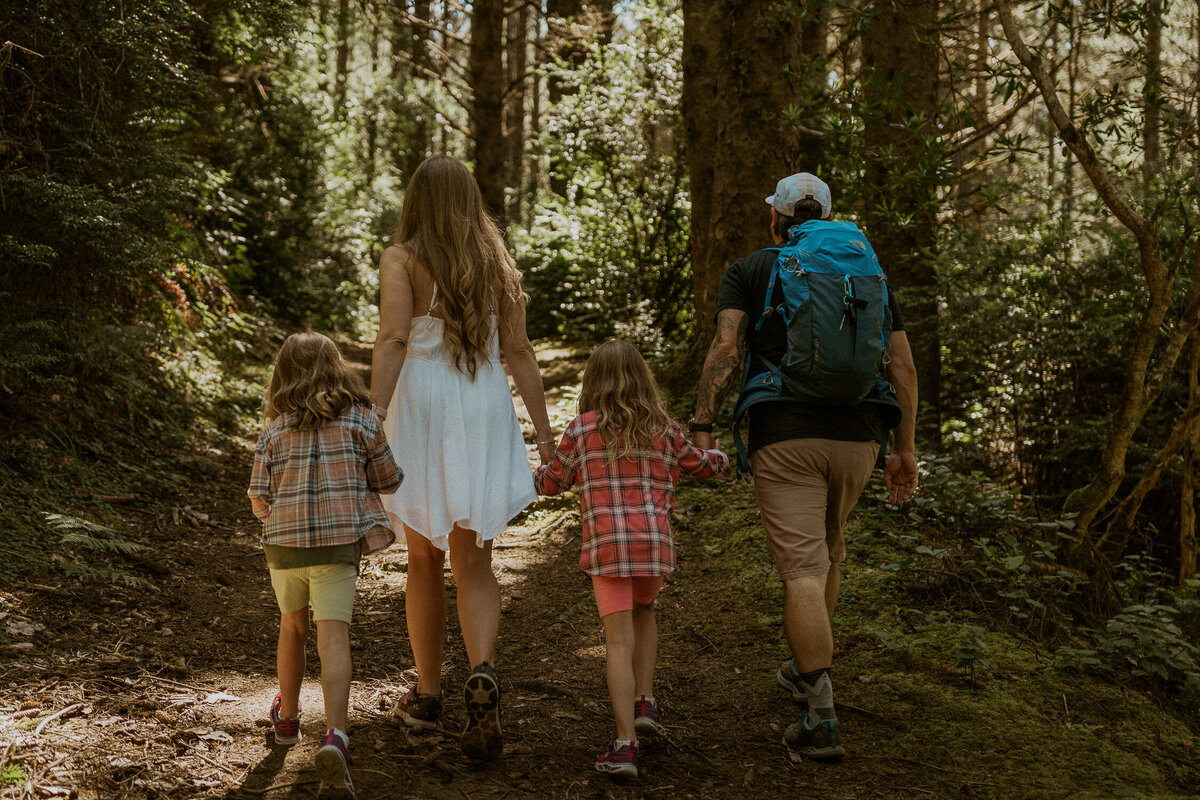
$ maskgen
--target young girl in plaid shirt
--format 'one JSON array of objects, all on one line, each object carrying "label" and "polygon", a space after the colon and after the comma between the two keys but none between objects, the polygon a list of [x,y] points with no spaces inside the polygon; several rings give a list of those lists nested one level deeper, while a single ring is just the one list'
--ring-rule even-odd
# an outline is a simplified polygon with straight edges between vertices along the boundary
[{"label": "young girl in plaid shirt", "polygon": [[657,630],[653,604],[666,576],[676,565],[669,520],[674,503],[674,488],[682,472],[703,478],[729,474],[729,459],[719,449],[701,450],[692,445],[667,413],[655,380],[637,349],[627,342],[612,339],[595,348],[585,368],[579,404],[580,413],[567,428],[551,462],[539,468],[534,479],[539,495],[554,495],[576,486],[581,497],[583,540],[580,568],[590,575],[605,633],[608,688],[617,730],[615,739],[595,763],[596,770],[616,776],[637,776],[638,734],[649,737],[666,735],[653,691],[653,674],[656,660]]},{"label": "young girl in plaid shirt", "polygon": [[305,665],[305,645],[311,604],[316,625],[327,733],[314,761],[321,785],[353,793],[346,727],[351,671],[349,628],[360,555],[385,548],[395,540],[379,495],[396,491],[402,478],[361,378],[345,363],[333,341],[317,333],[290,335],[279,351],[265,401],[266,424],[255,448],[249,495],[254,512],[264,523],[262,543],[281,614],[277,661],[280,689],[269,711],[277,743],[291,745],[301,739],[299,696]]}]

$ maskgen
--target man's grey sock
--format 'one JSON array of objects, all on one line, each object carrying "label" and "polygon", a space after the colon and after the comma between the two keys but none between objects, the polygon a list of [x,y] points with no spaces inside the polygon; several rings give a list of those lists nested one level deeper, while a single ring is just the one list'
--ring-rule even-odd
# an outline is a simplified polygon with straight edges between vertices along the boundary
[{"label": "man's grey sock", "polygon": [[804,688],[812,722],[820,722],[829,720],[836,721],[831,677],[829,667],[811,672],[799,674],[800,684]]}]

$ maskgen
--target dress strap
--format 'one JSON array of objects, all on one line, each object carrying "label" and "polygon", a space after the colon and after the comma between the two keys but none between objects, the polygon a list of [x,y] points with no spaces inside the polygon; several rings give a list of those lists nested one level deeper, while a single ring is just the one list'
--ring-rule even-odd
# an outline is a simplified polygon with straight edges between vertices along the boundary
[{"label": "dress strap", "polygon": [[437,303],[437,286],[435,282],[433,289],[433,294],[432,292],[429,308],[427,313],[432,314],[436,307]]}]

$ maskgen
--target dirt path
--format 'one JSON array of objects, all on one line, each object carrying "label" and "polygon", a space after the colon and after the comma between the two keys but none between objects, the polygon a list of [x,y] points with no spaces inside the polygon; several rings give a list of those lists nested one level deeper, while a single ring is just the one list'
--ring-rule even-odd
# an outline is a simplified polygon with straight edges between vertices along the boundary
[{"label": "dirt path", "polygon": [[[1145,728],[1109,726],[1113,704],[1131,699],[1094,683],[1031,689],[1057,674],[1020,653],[999,658],[985,685],[946,666],[945,656],[925,661],[882,647],[872,629],[895,630],[899,608],[874,587],[869,555],[846,577],[837,643],[839,712],[850,755],[841,765],[821,765],[791,757],[778,739],[799,711],[773,680],[784,647],[779,625],[780,589],[762,546],[752,495],[747,486],[719,483],[681,489],[675,523],[681,563],[661,593],[658,695],[663,698],[671,743],[645,752],[639,781],[616,785],[590,768],[612,731],[605,691],[602,635],[586,579],[577,570],[579,538],[575,499],[540,501],[498,541],[495,563],[504,599],[499,653],[507,747],[500,763],[481,768],[468,763],[456,747],[467,664],[454,617],[452,576],[445,574],[449,613],[445,671],[445,729],[414,735],[394,718],[395,703],[415,678],[404,627],[405,553],[399,545],[364,562],[351,634],[354,663],[350,731],[360,798],[895,798],[1107,797],[1141,781],[1147,786],[1186,785],[1196,771],[1179,767],[1173,781],[1144,770],[1149,755],[1159,759],[1175,729],[1147,752]],[[323,731],[315,642],[310,642],[302,743],[291,748],[274,747],[265,716],[275,691],[274,654],[278,618],[253,518],[244,497],[250,441],[244,440],[190,461],[191,495],[183,505],[126,508],[130,535],[152,548],[125,565],[157,583],[157,591],[97,583],[21,584],[0,589],[0,707],[0,798],[312,798],[317,792],[310,763]],[[573,406],[580,361],[566,353],[542,353],[558,429]],[[1064,786],[1095,786],[1098,794],[1063,791]],[[1140,719],[1157,720],[1143,702]],[[1114,744],[1096,743],[1098,729]]]}]

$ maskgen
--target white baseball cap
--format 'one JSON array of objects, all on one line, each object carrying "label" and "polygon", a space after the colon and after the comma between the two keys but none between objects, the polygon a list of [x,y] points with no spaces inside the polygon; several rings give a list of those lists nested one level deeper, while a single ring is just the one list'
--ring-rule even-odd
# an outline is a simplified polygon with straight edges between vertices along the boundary
[{"label": "white baseball cap", "polygon": [[821,205],[822,218],[828,217],[831,212],[831,192],[829,187],[824,181],[809,173],[803,172],[781,179],[778,183],[774,194],[765,199],[778,213],[789,217],[794,216],[796,202],[802,199],[816,199]]}]

